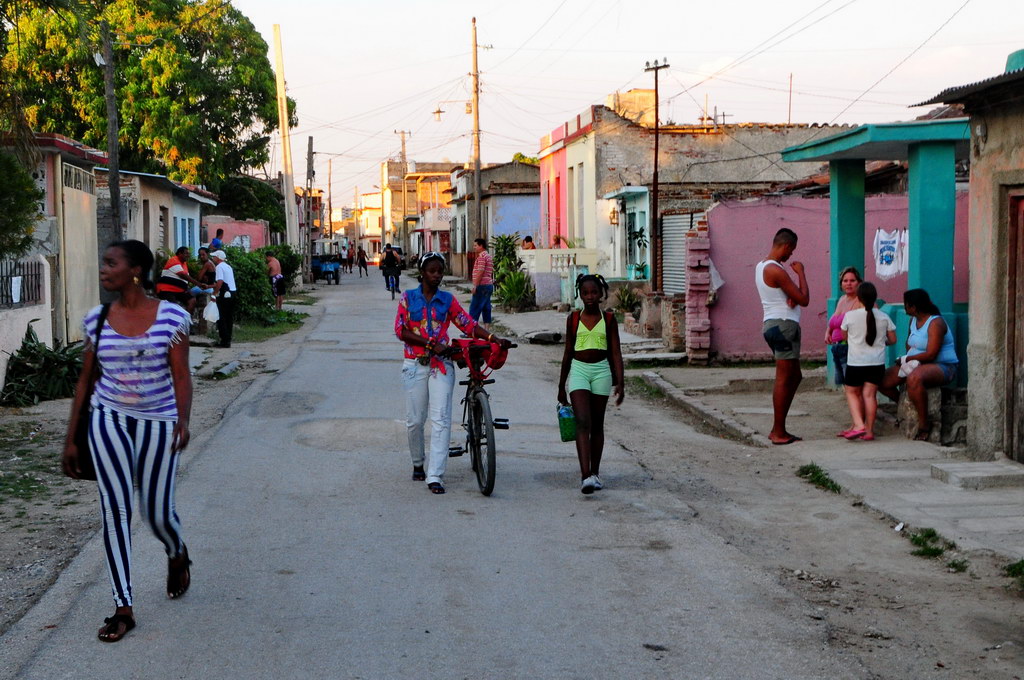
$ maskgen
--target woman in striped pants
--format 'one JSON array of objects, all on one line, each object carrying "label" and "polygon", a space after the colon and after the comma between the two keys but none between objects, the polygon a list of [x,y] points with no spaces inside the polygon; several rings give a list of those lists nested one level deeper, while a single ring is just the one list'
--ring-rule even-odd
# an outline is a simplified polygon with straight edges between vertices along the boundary
[{"label": "woman in striped pants", "polygon": [[[75,478],[79,472],[79,456],[91,454],[96,470],[101,503],[107,564],[116,608],[114,616],[105,619],[98,636],[101,641],[116,642],[135,627],[131,573],[131,524],[134,496],[134,484],[138,486],[143,515],[168,554],[167,595],[171,598],[181,597],[190,585],[189,559],[174,502],[175,478],[179,453],[188,444],[192,388],[188,364],[190,316],[178,305],[146,296],[154,260],[149,248],[140,241],[122,241],[111,244],[104,253],[99,280],[105,290],[119,293],[119,299],[108,307],[98,305],[85,316],[83,326],[87,341],[83,367],[71,413],[63,460],[64,471]],[[89,451],[79,451],[73,437],[83,400],[92,391],[89,430]]]}]

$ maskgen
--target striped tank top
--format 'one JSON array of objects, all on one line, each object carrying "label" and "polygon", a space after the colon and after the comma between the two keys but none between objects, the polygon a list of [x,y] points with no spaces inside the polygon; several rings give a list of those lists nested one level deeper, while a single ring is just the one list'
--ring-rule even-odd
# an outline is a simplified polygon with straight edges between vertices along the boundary
[{"label": "striped tank top", "polygon": [[[155,321],[145,333],[137,336],[125,336],[118,333],[105,321],[100,337],[97,355],[101,370],[91,401],[92,406],[101,405],[131,417],[150,420],[177,420],[177,411],[168,358],[171,346],[188,337],[190,318],[186,311],[176,304],[166,301],[160,301]],[[92,347],[101,306],[95,306],[83,318],[83,329],[88,347]]]}]

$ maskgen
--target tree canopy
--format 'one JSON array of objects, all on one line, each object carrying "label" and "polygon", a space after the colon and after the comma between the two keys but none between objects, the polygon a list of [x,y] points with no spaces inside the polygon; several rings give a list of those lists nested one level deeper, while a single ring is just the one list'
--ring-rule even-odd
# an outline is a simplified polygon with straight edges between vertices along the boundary
[{"label": "tree canopy", "polygon": [[33,229],[39,214],[39,201],[43,199],[43,194],[36,186],[32,177],[17,161],[14,156],[0,150],[0,259],[16,258],[27,252],[32,242]]},{"label": "tree canopy", "polygon": [[[37,7],[23,10],[14,23],[17,40],[9,39],[1,68],[20,97],[26,119],[35,131],[62,133],[99,148],[106,148],[106,116],[102,68],[94,63],[93,53],[100,51],[99,22],[108,20],[114,37],[115,82],[120,122],[119,146],[122,168],[163,173],[177,180],[205,185],[216,191],[225,177],[267,163],[270,134],[278,124],[274,74],[267,56],[268,46],[247,17],[225,0],[114,0],[90,5],[71,15]],[[290,101],[290,122],[294,123],[294,105]]]},{"label": "tree canopy", "polygon": [[233,176],[225,179],[220,188],[217,212],[227,214],[237,219],[267,219],[271,231],[283,234],[286,230],[285,212],[282,195],[269,184],[254,177]]}]

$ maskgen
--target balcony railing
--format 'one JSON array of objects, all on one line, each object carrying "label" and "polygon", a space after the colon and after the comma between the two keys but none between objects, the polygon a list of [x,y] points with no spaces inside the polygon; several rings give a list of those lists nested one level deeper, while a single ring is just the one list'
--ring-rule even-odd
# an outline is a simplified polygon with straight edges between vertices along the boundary
[{"label": "balcony railing", "polygon": [[2,260],[0,264],[0,308],[11,308],[44,303],[44,283],[43,279],[44,271],[43,264],[37,261],[33,262]]}]

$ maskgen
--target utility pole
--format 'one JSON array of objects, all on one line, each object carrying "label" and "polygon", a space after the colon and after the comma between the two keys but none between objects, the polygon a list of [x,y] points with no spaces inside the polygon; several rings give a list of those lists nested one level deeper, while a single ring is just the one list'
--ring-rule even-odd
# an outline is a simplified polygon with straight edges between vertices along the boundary
[{"label": "utility pole", "polygon": [[651,222],[652,232],[652,265],[651,280],[653,292],[662,291],[662,260],[661,223],[659,212],[659,87],[658,74],[659,70],[669,68],[666,57],[661,65],[656,59],[652,65],[648,61],[645,66],[645,72],[654,71],[655,112],[653,180],[652,193],[652,218]]},{"label": "utility pole", "polygon": [[789,78],[789,94],[788,107],[787,124],[791,124],[792,105],[793,83],[793,75],[794,74],[790,73]]},{"label": "utility pole", "polygon": [[406,242],[407,234],[406,235],[407,219],[407,190],[406,177],[408,174],[408,164],[406,152],[406,135],[413,135],[408,131],[400,131],[396,130],[394,133],[400,135],[401,141],[402,185],[402,219],[399,227],[398,244],[408,256],[409,248]]},{"label": "utility pole", "polygon": [[294,179],[290,141],[289,120],[280,25],[274,24],[273,28],[274,32],[276,87],[279,120],[282,148],[283,180],[281,190],[284,197],[287,241],[290,246],[302,252],[298,231],[298,219],[296,207]]},{"label": "utility pole", "polygon": [[114,79],[115,75],[112,40],[109,23],[104,19],[101,23],[102,51],[107,121],[108,180],[109,186],[112,224],[117,239],[123,239],[127,237],[123,227],[120,202],[119,153],[118,139],[119,135],[119,123]]},{"label": "utility pole", "polygon": [[329,235],[333,240],[333,221],[332,198],[332,168],[333,158],[328,158],[328,182],[327,205],[327,222]]},{"label": "utility pole", "polygon": [[313,199],[312,192],[315,173],[314,166],[313,137],[308,136],[307,163],[305,194],[305,226],[301,235],[303,246],[303,257],[304,269],[307,274],[311,274],[310,262],[311,248],[311,242],[310,237],[313,226]]},{"label": "utility pole", "polygon": [[472,77],[473,91],[472,96],[473,118],[472,149],[472,156],[474,171],[474,206],[476,225],[472,238],[484,238],[484,228],[482,214],[482,188],[480,142],[479,98],[480,88],[477,55],[477,41],[476,18],[472,17]]}]

